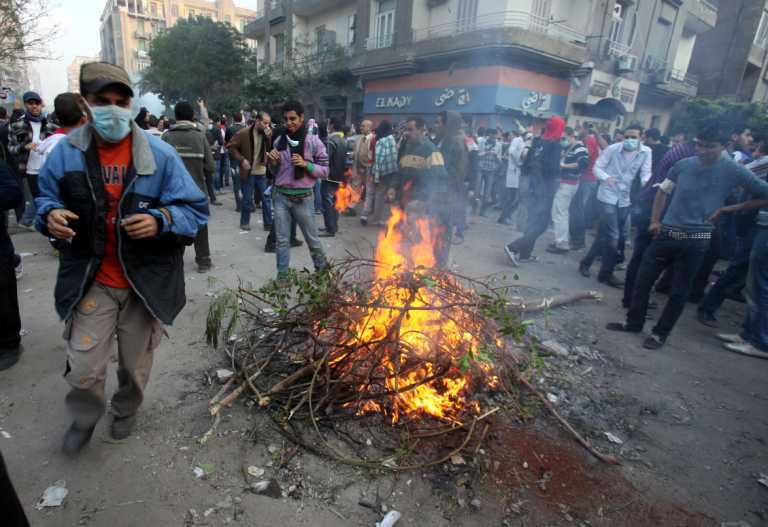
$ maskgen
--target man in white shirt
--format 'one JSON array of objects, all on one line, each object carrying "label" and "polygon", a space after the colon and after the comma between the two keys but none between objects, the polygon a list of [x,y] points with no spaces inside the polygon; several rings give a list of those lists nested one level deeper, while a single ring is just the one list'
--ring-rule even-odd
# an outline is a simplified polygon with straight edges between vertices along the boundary
[{"label": "man in white shirt", "polygon": [[56,123],[58,126],[52,135],[49,136],[32,151],[41,158],[40,169],[42,167],[50,154],[60,141],[64,139],[71,130],[80,126],[86,123],[87,119],[80,105],[79,96],[74,93],[61,93],[54,100],[54,112]]},{"label": "man in white shirt", "polygon": [[642,127],[637,124],[631,124],[624,132],[624,140],[611,145],[604,150],[595,164],[594,173],[600,183],[597,197],[600,217],[600,222],[597,235],[589,252],[580,263],[579,272],[586,277],[590,277],[590,267],[598,255],[602,255],[601,267],[598,277],[598,281],[617,288],[623,287],[623,282],[613,275],[617,260],[619,236],[627,220],[630,208],[630,192],[634,178],[639,177],[643,187],[652,176],[652,150],[641,143]]}]

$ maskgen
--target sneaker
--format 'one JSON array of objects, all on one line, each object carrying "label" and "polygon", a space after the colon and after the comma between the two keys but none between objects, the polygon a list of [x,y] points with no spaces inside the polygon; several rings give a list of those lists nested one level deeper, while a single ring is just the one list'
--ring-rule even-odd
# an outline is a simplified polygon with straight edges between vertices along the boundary
[{"label": "sneaker", "polygon": [[514,267],[518,267],[519,265],[519,257],[518,253],[511,249],[510,245],[505,245],[504,249],[511,263]]},{"label": "sneaker", "polygon": [[742,344],[746,343],[742,337],[738,334],[726,334],[722,333],[715,336],[720,340],[725,343],[736,344]]},{"label": "sneaker", "polygon": [[201,274],[207,273],[211,271],[212,267],[212,264],[201,264],[203,265],[198,265],[197,272]]},{"label": "sneaker", "polygon": [[766,359],[768,359],[768,352],[762,351],[756,348],[748,343],[739,344],[729,343],[724,344],[724,348],[730,351],[744,355]]},{"label": "sneaker", "polygon": [[598,282],[608,285],[615,288],[623,288],[624,282],[616,277],[615,275],[611,274],[606,276],[598,277]]},{"label": "sneaker", "polygon": [[607,323],[606,328],[607,330],[612,331],[630,333],[640,333],[643,329],[635,329],[631,328],[624,323],[611,322],[613,323]]},{"label": "sneaker", "polygon": [[579,267],[579,272],[583,277],[590,278],[591,276],[590,268],[584,262],[580,262]]},{"label": "sneaker", "polygon": [[335,233],[329,232],[322,232],[318,234],[318,237],[323,238],[331,238],[335,237]]},{"label": "sneaker", "polygon": [[114,417],[110,430],[112,439],[119,440],[125,439],[131,435],[136,422],[136,414],[125,417]]},{"label": "sneaker", "polygon": [[86,428],[81,428],[76,425],[76,423],[72,423],[65,436],[63,441],[62,450],[65,455],[72,457],[76,455],[87,445],[91,438],[96,425]]},{"label": "sneaker", "polygon": [[290,243],[291,247],[300,247],[303,245],[303,241],[296,239],[292,239]]},{"label": "sneaker", "polygon": [[276,251],[276,246],[274,245],[266,245],[264,249],[264,252],[267,253],[275,253]]},{"label": "sneaker", "polygon": [[368,220],[367,216],[360,216],[360,218],[359,219],[362,226],[367,226],[368,224]]},{"label": "sneaker", "polygon": [[218,201],[213,201],[209,204],[216,206],[222,206],[223,204],[222,202]]},{"label": "sneaker", "polygon": [[666,338],[655,334],[651,334],[643,343],[643,348],[650,350],[657,350],[662,348],[665,344]]},{"label": "sneaker", "polygon": [[627,269],[627,267],[626,263],[618,263],[615,267],[616,270],[623,271]]},{"label": "sneaker", "polygon": [[240,230],[245,231],[251,231],[251,226],[246,224],[242,225],[240,225]]},{"label": "sneaker", "polygon": [[566,254],[570,251],[569,250],[564,248],[553,245],[551,245],[547,247],[546,251],[553,254]]},{"label": "sneaker", "polygon": [[711,328],[718,328],[718,322],[715,316],[708,312],[703,310],[699,309],[696,316],[697,320],[702,324]]},{"label": "sneaker", "polygon": [[19,257],[18,264],[14,267],[15,273],[15,277],[17,281],[21,279],[23,276],[23,259]]}]

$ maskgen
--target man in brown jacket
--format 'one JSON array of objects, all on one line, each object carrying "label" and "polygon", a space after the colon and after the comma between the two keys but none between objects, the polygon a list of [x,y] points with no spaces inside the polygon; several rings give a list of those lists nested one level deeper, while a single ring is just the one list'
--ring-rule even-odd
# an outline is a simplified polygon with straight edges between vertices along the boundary
[{"label": "man in brown jacket", "polygon": [[256,117],[255,123],[238,131],[228,144],[228,148],[231,159],[238,163],[242,189],[240,230],[250,230],[250,220],[254,207],[254,200],[253,196],[255,189],[259,190],[262,205],[263,227],[265,231],[271,231],[272,219],[271,201],[265,194],[267,187],[267,168],[266,153],[272,149],[272,138],[271,117],[266,113],[258,113]]}]

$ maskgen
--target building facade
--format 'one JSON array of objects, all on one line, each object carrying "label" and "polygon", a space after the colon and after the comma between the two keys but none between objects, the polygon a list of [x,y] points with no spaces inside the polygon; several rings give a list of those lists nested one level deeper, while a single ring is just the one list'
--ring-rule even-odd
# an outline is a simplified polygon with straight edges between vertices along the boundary
[{"label": "building facade", "polygon": [[316,112],[319,118],[334,111],[331,105],[346,106],[346,120],[356,120],[356,113],[379,119],[399,120],[410,115],[433,115],[445,109],[460,111],[472,126],[532,124],[554,115],[567,116],[571,125],[589,122],[606,131],[634,121],[666,130],[675,102],[698,93],[698,82],[689,70],[697,40],[717,26],[719,5],[712,0],[428,0],[269,0],[246,32],[258,41],[259,59],[268,65],[286,61],[291,49],[303,41],[319,49],[330,41],[348,50],[349,66],[357,93],[328,98],[329,108]]},{"label": "building facade", "polygon": [[766,68],[766,51],[768,47],[768,14],[765,0],[729,0],[721,2],[719,15],[716,27],[698,40],[693,52],[693,67],[700,80],[699,94],[709,96],[728,96],[744,100],[764,103],[768,102],[768,72]]},{"label": "building facade", "polygon": [[100,18],[101,60],[122,66],[134,78],[149,65],[149,57],[148,53],[151,40],[159,31],[172,26],[181,18],[202,16],[230,24],[241,32],[256,15],[256,11],[235,6],[232,0],[108,0]]},{"label": "building facade", "polygon": [[79,77],[81,66],[86,63],[101,61],[100,56],[75,56],[67,67],[67,91],[73,93],[79,93]]}]

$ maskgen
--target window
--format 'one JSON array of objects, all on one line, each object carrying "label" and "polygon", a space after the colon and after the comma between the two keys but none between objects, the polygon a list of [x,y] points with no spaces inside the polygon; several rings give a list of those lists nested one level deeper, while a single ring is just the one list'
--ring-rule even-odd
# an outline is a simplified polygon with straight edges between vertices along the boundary
[{"label": "window", "polygon": [[677,16],[677,8],[667,3],[662,3],[662,8],[659,16],[651,29],[651,33],[648,42],[648,48],[647,67],[654,70],[666,67],[668,53],[671,42],[674,25],[675,20]]},{"label": "window", "polygon": [[316,52],[320,54],[336,46],[336,31],[328,30],[324,24],[316,28],[315,33],[317,47]]},{"label": "window", "polygon": [[178,5],[174,4],[171,7],[171,13],[173,17],[178,17],[179,15]]},{"label": "window", "polygon": [[460,32],[464,32],[469,31],[475,28],[478,6],[478,0],[459,0],[458,17],[458,28]]},{"label": "window", "polygon": [[143,40],[139,40],[138,43],[138,48],[140,52],[145,52],[146,50],[146,42]]},{"label": "window", "polygon": [[195,14],[196,14],[194,9],[188,9],[188,17],[191,18],[195,16]]},{"label": "window", "polygon": [[274,36],[275,44],[275,64],[283,64],[285,57],[285,34],[279,34]]},{"label": "window", "polygon": [[755,34],[754,45],[755,45],[763,49],[768,49],[768,12],[763,11],[762,15],[756,35]]},{"label": "window", "polygon": [[150,12],[152,16],[158,16],[158,7],[157,3],[153,2],[152,2],[150,6]]},{"label": "window", "polygon": [[388,47],[392,45],[394,29],[395,0],[378,0],[375,23],[375,47],[378,48]]},{"label": "window", "polygon": [[346,42],[348,46],[354,45],[355,41],[356,19],[356,14],[347,16],[347,38]]},{"label": "window", "polygon": [[619,2],[616,2],[613,10],[611,27],[609,33],[609,39],[613,42],[623,42],[624,23],[625,21],[624,16],[625,6]]},{"label": "window", "polygon": [[137,33],[141,34],[142,36],[145,32],[145,26],[144,21],[143,19],[139,19],[138,21],[137,19]]}]

